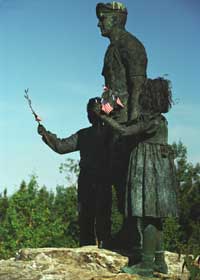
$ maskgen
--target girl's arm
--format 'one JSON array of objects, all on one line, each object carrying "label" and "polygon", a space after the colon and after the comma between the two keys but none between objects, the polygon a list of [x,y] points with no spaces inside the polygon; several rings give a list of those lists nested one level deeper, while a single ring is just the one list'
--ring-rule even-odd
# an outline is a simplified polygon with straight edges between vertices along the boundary
[{"label": "girl's arm", "polygon": [[148,135],[152,134],[151,135],[155,133],[158,127],[159,123],[157,119],[153,115],[151,118],[150,117],[148,122],[146,122],[142,120],[138,121],[137,123],[126,126],[124,126],[120,124],[111,118],[105,115],[99,114],[99,118],[108,126],[114,131],[118,133],[122,136],[138,136],[142,134]]}]

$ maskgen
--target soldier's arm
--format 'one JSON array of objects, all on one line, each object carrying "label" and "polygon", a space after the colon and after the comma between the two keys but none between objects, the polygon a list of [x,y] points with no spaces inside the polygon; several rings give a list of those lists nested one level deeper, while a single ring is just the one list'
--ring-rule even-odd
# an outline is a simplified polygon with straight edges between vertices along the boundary
[{"label": "soldier's arm", "polygon": [[132,76],[130,77],[129,78],[129,83],[130,87],[129,91],[128,108],[128,119],[129,121],[134,120],[136,120],[139,116],[140,115],[139,100],[141,94],[144,89],[146,78],[143,76]]},{"label": "soldier's arm", "polygon": [[38,133],[42,136],[42,140],[53,150],[57,153],[62,154],[64,154],[76,151],[78,150],[78,133],[76,133],[72,135],[69,137],[61,139],[56,136],[58,135],[51,133],[52,132],[46,130],[46,129],[43,125],[39,124],[38,127]]},{"label": "soldier's arm", "polygon": [[129,48],[121,48],[120,51],[122,62],[126,70],[126,76],[128,87],[129,96],[128,99],[128,120],[130,121],[135,120],[140,116],[139,99],[141,94],[145,88],[146,77],[147,57],[146,52],[144,46],[135,39],[134,39],[130,41],[130,43]]}]

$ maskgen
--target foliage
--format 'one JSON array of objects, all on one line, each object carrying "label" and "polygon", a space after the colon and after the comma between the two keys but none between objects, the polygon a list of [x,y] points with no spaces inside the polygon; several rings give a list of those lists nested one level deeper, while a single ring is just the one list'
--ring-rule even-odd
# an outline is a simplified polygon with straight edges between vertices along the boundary
[{"label": "foliage", "polygon": [[167,219],[165,223],[165,245],[168,250],[179,251],[185,253],[189,252],[195,254],[200,251],[200,224],[199,220],[200,216],[200,164],[193,165],[192,163],[188,163],[187,158],[187,150],[183,143],[179,142],[179,144],[173,143],[173,147],[175,155],[178,189],[179,219]]},{"label": "foliage", "polygon": [[177,251],[180,247],[181,246],[180,241],[182,236],[182,232],[180,224],[179,224],[177,219],[173,217],[170,217],[166,219],[164,225],[164,240],[165,248],[170,251]]},{"label": "foliage", "polygon": [[70,185],[76,185],[78,175],[80,170],[79,165],[77,160],[69,158],[67,158],[64,163],[61,163],[59,167],[59,169],[60,173],[64,173],[66,178]]},{"label": "foliage", "polygon": [[123,220],[123,216],[118,210],[117,204],[117,200],[116,191],[114,187],[112,189],[112,205],[111,222],[112,220],[111,234],[113,235],[117,234],[120,230],[122,225]]},{"label": "foliage", "polygon": [[62,186],[58,186],[56,189],[56,194],[54,202],[53,212],[52,214],[54,218],[55,221],[57,217],[60,217],[63,227],[63,235],[60,239],[54,240],[54,246],[60,247],[58,246],[74,247],[78,246],[78,240],[79,234],[78,221],[77,200],[77,189],[73,186],[65,188]]},{"label": "foliage", "polygon": [[187,268],[190,273],[190,277],[189,280],[196,280],[200,279],[200,274],[199,259],[200,257],[197,255],[192,256],[188,254],[187,254],[184,259],[183,267],[182,268],[182,272],[186,266],[186,268]]},{"label": "foliage", "polygon": [[[79,171],[79,166],[77,161],[69,158],[66,162],[60,165],[60,172],[64,173],[68,181],[68,187],[57,186],[55,193],[48,191],[45,186],[41,187],[38,185],[36,176],[32,176],[28,183],[23,181],[19,187],[19,190],[8,198],[6,189],[0,196],[0,258],[8,258],[14,255],[16,251],[23,247],[74,247],[78,246],[79,229],[78,224],[77,197],[77,190],[75,181]],[[164,226],[164,233],[165,249],[182,253],[188,254],[199,255],[200,249],[200,164],[193,165],[187,161],[187,149],[181,142],[173,144],[177,173],[178,191],[179,219],[171,218],[166,219]],[[115,191],[113,187],[112,212],[112,235],[115,235],[120,229],[122,225],[123,219],[117,208],[117,200]]]},{"label": "foliage", "polygon": [[1,225],[0,230],[0,258],[7,258],[11,256],[19,249],[23,247],[53,247],[60,246],[73,247],[78,245],[78,232],[77,213],[76,208],[77,202],[76,187],[71,187],[67,188],[61,187],[57,187],[55,194],[49,191],[44,187],[40,188],[37,183],[36,178],[32,176],[29,183],[22,182],[18,191],[8,198],[5,191],[3,196],[0,197]]}]

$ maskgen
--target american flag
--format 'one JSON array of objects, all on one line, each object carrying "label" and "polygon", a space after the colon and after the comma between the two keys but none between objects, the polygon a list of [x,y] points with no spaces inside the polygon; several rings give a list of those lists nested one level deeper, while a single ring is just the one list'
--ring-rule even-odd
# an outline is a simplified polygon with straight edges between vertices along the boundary
[{"label": "american flag", "polygon": [[111,111],[113,111],[113,108],[110,104],[110,103],[105,100],[102,100],[102,109],[101,107],[102,111],[103,111],[107,114],[110,114]]},{"label": "american flag", "polygon": [[110,89],[105,85],[104,84],[103,89],[104,91],[108,91]]},{"label": "american flag", "polygon": [[124,108],[124,106],[121,101],[119,97],[117,97],[116,102],[120,107]]}]

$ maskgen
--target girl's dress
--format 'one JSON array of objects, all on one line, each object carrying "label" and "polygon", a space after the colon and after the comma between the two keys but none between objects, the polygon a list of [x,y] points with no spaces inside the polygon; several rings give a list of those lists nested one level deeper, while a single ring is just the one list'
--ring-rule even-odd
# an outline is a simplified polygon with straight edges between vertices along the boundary
[{"label": "girl's dress", "polygon": [[128,169],[126,186],[125,197],[125,210],[127,216],[145,217],[162,218],[171,216],[176,217],[177,215],[177,191],[176,172],[174,162],[173,151],[170,145],[168,145],[168,134],[167,121],[164,116],[160,115],[158,117],[158,128],[153,136],[140,141],[131,151]]}]

